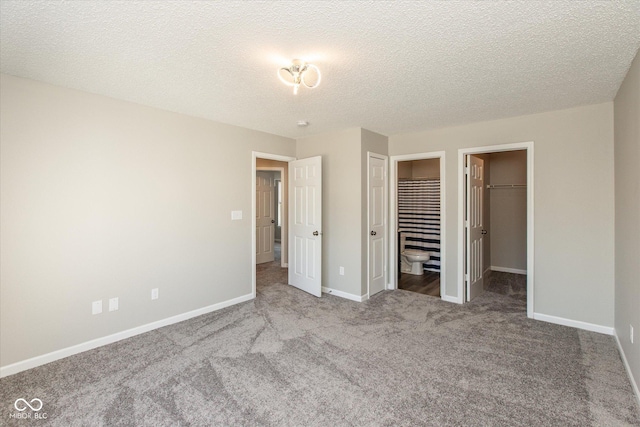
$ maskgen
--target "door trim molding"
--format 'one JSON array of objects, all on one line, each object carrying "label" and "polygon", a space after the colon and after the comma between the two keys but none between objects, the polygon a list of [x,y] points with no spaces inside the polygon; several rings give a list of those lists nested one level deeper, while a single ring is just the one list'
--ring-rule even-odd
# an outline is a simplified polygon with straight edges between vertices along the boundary
[{"label": "door trim molding", "polygon": [[447,245],[446,232],[446,155],[445,151],[430,152],[402,155],[390,156],[389,175],[389,182],[394,185],[389,185],[390,194],[389,197],[389,255],[388,284],[387,289],[397,289],[397,258],[399,249],[397,243],[397,231],[398,227],[397,210],[398,201],[397,198],[397,166],[399,161],[407,161],[433,159],[439,159],[440,173],[440,214],[441,218],[440,231],[440,251],[441,255],[440,278],[440,294],[442,300],[450,302],[458,302],[455,297],[446,295],[446,249]]},{"label": "door trim molding", "polygon": [[[369,239],[370,219],[370,187],[371,183],[370,176],[371,158],[373,157],[384,161],[385,167],[384,188],[384,193],[385,203],[383,204],[384,214],[384,233],[386,238],[389,239],[389,210],[388,206],[389,194],[389,165],[388,156],[369,151],[367,153],[367,217],[365,235],[367,239],[367,291],[366,296],[371,295],[370,287],[371,281],[371,251],[371,239]],[[387,288],[389,268],[389,259],[388,244],[383,247],[383,265],[384,271],[383,275],[384,287]]]},{"label": "door trim molding", "polygon": [[[252,298],[256,298],[256,217],[256,199],[255,195],[256,191],[256,158],[286,162],[289,162],[296,159],[295,157],[279,155],[270,153],[252,151],[251,181],[251,222],[250,226],[251,244],[251,274],[252,290],[251,292]],[[287,224],[287,229],[289,219],[288,217]]]},{"label": "door trim molding", "polygon": [[527,142],[510,143],[487,146],[458,149],[457,169],[458,173],[458,242],[457,293],[456,302],[462,304],[464,300],[464,289],[465,239],[464,226],[465,196],[465,174],[464,160],[466,155],[473,154],[484,154],[507,151],[526,150],[527,154],[527,317],[534,318],[534,270],[534,164],[534,141]]}]

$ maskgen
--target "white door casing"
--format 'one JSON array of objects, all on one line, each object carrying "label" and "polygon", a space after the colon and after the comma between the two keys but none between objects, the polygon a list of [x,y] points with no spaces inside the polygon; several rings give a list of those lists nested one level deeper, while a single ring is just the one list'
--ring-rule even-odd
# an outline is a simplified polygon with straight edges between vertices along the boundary
[{"label": "white door casing", "polygon": [[[447,228],[446,181],[446,153],[441,151],[391,156],[389,166],[389,192],[390,208],[388,212],[390,234],[388,241],[388,253],[391,260],[387,265],[388,270],[387,277],[389,281],[388,288],[393,289],[398,289],[398,275],[399,243],[397,238],[398,224],[398,206],[397,183],[399,178],[398,167],[399,162],[429,159],[439,159],[440,193],[440,213],[441,217],[440,244],[441,253],[440,278],[440,294],[442,300],[455,303],[463,303],[458,298],[447,295],[446,291],[447,275]],[[459,234],[464,237],[464,229]],[[460,265],[464,264],[463,256]],[[460,182],[465,182],[463,176]],[[460,249],[465,244],[461,242]]]},{"label": "white door casing", "polygon": [[275,218],[274,200],[275,196],[275,182],[272,172],[256,171],[256,264],[259,264],[274,261],[274,240]]},{"label": "white door casing", "polygon": [[466,254],[466,300],[470,301],[484,292],[483,281],[483,264],[484,266],[483,254],[484,234],[486,234],[484,227],[483,209],[484,199],[484,161],[476,156],[470,155],[467,156],[466,179],[467,183],[466,188]]},{"label": "white door casing", "polygon": [[368,162],[368,275],[368,295],[371,296],[385,289],[386,285],[386,255],[387,217],[386,213],[387,199],[387,186],[386,182],[387,174],[387,161],[385,156],[369,153]]},{"label": "white door casing", "polygon": [[322,284],[321,280],[322,256],[322,158],[318,156],[305,159],[296,160],[289,163],[289,220],[291,225],[289,231],[289,267],[288,274],[289,284],[318,297],[321,296]]},{"label": "white door casing", "polygon": [[522,142],[458,149],[457,169],[458,179],[458,231],[458,253],[456,297],[451,297],[451,301],[460,304],[464,303],[466,260],[465,206],[466,194],[465,163],[467,155],[522,150],[527,150],[527,277],[527,317],[536,318],[534,299],[535,300],[535,210],[535,185],[534,172],[535,166],[534,141]]}]

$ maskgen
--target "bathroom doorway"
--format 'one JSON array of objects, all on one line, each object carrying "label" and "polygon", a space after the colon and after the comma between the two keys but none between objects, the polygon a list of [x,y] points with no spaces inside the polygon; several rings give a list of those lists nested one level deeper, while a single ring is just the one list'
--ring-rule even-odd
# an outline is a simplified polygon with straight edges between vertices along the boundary
[{"label": "bathroom doorway", "polygon": [[443,296],[444,250],[444,224],[443,203],[444,186],[441,180],[444,176],[444,152],[439,152],[392,157],[392,206],[391,225],[396,234],[392,237],[393,243],[390,253],[394,255],[393,259],[391,284],[393,288],[406,290],[440,298]]}]

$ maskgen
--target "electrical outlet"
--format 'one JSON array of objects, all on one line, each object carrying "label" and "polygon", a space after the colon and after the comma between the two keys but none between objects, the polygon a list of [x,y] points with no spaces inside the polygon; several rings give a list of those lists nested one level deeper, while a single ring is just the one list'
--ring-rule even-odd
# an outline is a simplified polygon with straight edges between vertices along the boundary
[{"label": "electrical outlet", "polygon": [[102,300],[100,300],[92,302],[92,313],[93,315],[102,313]]},{"label": "electrical outlet", "polygon": [[339,268],[339,273],[340,275],[344,275],[345,273],[344,268],[345,267],[341,266]]},{"label": "electrical outlet", "polygon": [[118,297],[113,298],[109,299],[109,312],[118,310],[119,306],[119,302]]},{"label": "electrical outlet", "polygon": [[155,288],[151,290],[151,299],[154,300],[158,299],[159,297],[159,292],[158,288]]},{"label": "electrical outlet", "polygon": [[632,325],[630,325],[630,341],[632,345],[634,341],[634,329]]}]

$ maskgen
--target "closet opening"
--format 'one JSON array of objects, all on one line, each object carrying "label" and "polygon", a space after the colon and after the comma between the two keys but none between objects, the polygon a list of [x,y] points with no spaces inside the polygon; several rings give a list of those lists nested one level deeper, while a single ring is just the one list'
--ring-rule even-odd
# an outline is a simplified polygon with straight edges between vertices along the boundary
[{"label": "closet opening", "polygon": [[460,167],[459,172],[460,204],[459,217],[459,293],[462,297],[460,302],[470,301],[487,292],[509,296],[529,317],[533,317],[533,293],[534,289],[533,268],[533,143],[518,143],[459,150]]}]

